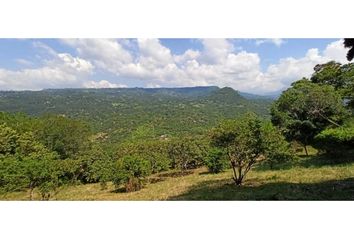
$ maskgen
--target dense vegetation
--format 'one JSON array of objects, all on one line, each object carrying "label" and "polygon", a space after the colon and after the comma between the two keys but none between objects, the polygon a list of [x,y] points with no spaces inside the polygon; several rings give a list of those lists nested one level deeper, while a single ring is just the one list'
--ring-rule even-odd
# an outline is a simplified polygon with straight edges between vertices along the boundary
[{"label": "dense vegetation", "polygon": [[[154,176],[170,176],[183,177],[206,165],[212,176],[223,176],[227,173],[232,179],[236,189],[246,184],[248,176],[255,176],[253,171],[269,171],[273,173],[286,166],[292,168],[305,157],[294,153],[301,151],[301,145],[308,156],[308,149],[316,148],[318,161],[324,159],[327,164],[351,164],[354,154],[353,107],[354,65],[331,62],[314,67],[314,72],[310,79],[302,79],[295,82],[275,101],[259,97],[245,98],[231,88],[204,87],[172,89],[82,89],[48,90],[36,92],[0,92],[0,130],[0,190],[2,194],[27,192],[30,200],[38,193],[41,199],[51,199],[61,191],[71,186],[98,184],[102,192],[109,190],[114,193],[142,191],[146,185],[155,181]],[[297,174],[295,168],[291,174]]]},{"label": "dense vegetation", "polygon": [[34,92],[29,91],[15,92],[9,91],[0,93],[0,111],[7,112],[22,112],[32,116],[41,116],[45,114],[54,114],[82,120],[90,124],[93,131],[97,133],[97,137],[107,142],[119,143],[128,138],[157,138],[161,136],[171,137],[200,134],[222,119],[235,117],[249,111],[255,112],[262,116],[267,116],[271,100],[266,98],[257,99],[257,96],[247,95],[250,99],[245,98],[231,88],[205,87],[193,87],[195,88],[147,89],[72,89],[46,90]]}]

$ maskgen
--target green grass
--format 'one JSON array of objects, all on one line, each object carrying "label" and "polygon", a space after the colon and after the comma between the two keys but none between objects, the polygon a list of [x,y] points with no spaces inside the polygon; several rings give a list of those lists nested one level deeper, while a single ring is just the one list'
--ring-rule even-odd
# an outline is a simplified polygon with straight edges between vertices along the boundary
[{"label": "green grass", "polygon": [[[108,184],[107,188],[102,190],[99,184],[91,184],[61,187],[51,200],[354,200],[354,162],[349,161],[333,165],[327,158],[313,156],[309,157],[303,157],[291,163],[285,164],[278,169],[272,170],[265,166],[259,166],[252,170],[247,176],[243,186],[238,187],[234,185],[231,179],[232,175],[230,170],[217,174],[209,174],[205,168],[201,168],[181,174],[175,171],[163,173],[151,176],[144,189],[136,192],[127,193],[120,189],[116,192],[112,184]],[[0,195],[0,199],[5,200],[28,200],[28,192],[17,192]],[[39,194],[35,191],[35,199],[40,199]]]}]

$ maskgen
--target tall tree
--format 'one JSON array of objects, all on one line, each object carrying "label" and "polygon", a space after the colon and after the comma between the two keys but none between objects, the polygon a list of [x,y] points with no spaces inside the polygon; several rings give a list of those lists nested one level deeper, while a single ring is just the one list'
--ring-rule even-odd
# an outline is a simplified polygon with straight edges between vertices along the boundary
[{"label": "tall tree", "polygon": [[330,61],[330,62],[323,64],[317,64],[314,68],[314,72],[311,77],[310,79],[313,83],[330,85],[334,87],[336,90],[342,88],[345,84],[342,77],[342,71],[341,66],[343,66],[339,63],[334,61]]},{"label": "tall tree", "polygon": [[282,93],[282,94],[277,101],[275,101],[271,109],[272,121],[273,123],[281,128],[285,135],[290,140],[295,140],[303,144],[303,145],[307,154],[306,146],[310,144],[316,134],[329,126],[339,126],[348,114],[343,106],[343,102],[340,96],[334,89],[332,86],[315,84],[306,79],[303,79],[292,84],[292,87]]},{"label": "tall tree", "polygon": [[66,117],[62,116],[48,116],[41,119],[41,123],[38,128],[37,135],[39,139],[49,150],[57,152],[62,159],[71,158],[76,156],[80,151],[87,150],[88,145],[88,141],[90,130],[87,124],[81,121],[70,119]]}]

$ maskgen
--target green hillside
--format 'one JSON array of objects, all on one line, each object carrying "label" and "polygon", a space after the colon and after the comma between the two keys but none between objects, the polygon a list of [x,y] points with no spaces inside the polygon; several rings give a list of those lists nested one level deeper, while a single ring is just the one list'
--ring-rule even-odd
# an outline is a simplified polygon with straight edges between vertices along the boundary
[{"label": "green hillside", "polygon": [[152,137],[157,137],[163,135],[178,136],[203,133],[204,130],[213,126],[222,119],[234,118],[248,111],[255,112],[262,116],[268,116],[271,99],[247,99],[231,88],[205,87],[192,87],[190,88],[167,88],[145,89],[141,88],[123,89],[54,89],[38,91],[7,91],[0,92],[0,111],[9,112],[22,112],[34,116],[40,116],[46,114],[58,114],[84,120],[90,124],[95,132],[103,132],[109,134],[109,142],[120,142],[129,137],[140,127],[151,128]]}]

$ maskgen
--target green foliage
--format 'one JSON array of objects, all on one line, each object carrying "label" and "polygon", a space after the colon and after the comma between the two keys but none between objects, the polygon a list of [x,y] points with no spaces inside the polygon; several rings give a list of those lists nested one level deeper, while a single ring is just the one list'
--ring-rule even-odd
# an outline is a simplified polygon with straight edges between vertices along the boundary
[{"label": "green foliage", "polygon": [[1,189],[5,191],[17,191],[22,190],[26,188],[30,188],[29,198],[32,199],[32,194],[34,189],[38,188],[42,196],[42,199],[49,199],[51,193],[55,190],[59,183],[59,174],[57,166],[57,162],[52,158],[52,155],[44,155],[39,158],[38,157],[30,156],[24,157],[20,159],[14,156],[9,157],[0,159],[0,177]]},{"label": "green foliage", "polygon": [[312,75],[310,80],[314,83],[321,84],[330,85],[334,87],[335,89],[339,89],[343,87],[345,83],[341,77],[342,72],[341,71],[341,64],[334,61],[330,61],[330,62],[324,64],[320,64],[316,65],[314,69],[315,71]]},{"label": "green foliage", "polygon": [[[274,161],[283,157],[283,153],[286,152],[287,148],[285,141],[281,137],[280,133],[275,130],[276,129],[265,124],[254,114],[248,114],[238,119],[226,121],[222,122],[219,126],[213,129],[211,133],[211,143],[215,146],[223,148],[226,152],[233,170],[233,179],[236,185],[241,185],[246,175],[254,165],[260,162],[271,159]],[[278,148],[285,150],[283,151],[277,151],[277,153],[270,152]]]},{"label": "green foliage", "polygon": [[279,126],[289,140],[295,140],[300,142],[305,146],[311,143],[315,135],[329,126],[337,126],[341,124],[347,115],[347,113],[344,108],[340,95],[334,90],[332,86],[320,85],[313,83],[305,79],[292,83],[292,87],[282,93],[278,100],[274,103],[271,110],[272,120],[273,124]]},{"label": "green foliage", "polygon": [[104,186],[106,182],[107,182],[111,175],[111,170],[113,166],[112,158],[98,145],[95,145],[80,155],[77,160],[80,164],[80,173],[78,178],[81,182],[86,183],[101,182]]},{"label": "green foliage", "polygon": [[30,188],[30,199],[32,199],[32,193],[34,188],[38,188],[42,196],[42,199],[48,199],[52,191],[54,191],[58,185],[58,174],[56,162],[55,161],[57,155],[49,151],[40,143],[34,138],[32,132],[24,132],[23,134],[19,134],[14,130],[8,127],[4,124],[0,124],[0,188],[4,191],[18,191],[26,188]]},{"label": "green foliage", "polygon": [[0,124],[0,155],[14,154],[16,150],[17,146],[18,135],[17,135],[16,131],[12,129],[5,124]]},{"label": "green foliage", "polygon": [[172,168],[176,168],[178,169],[185,170],[195,168],[203,164],[203,160],[207,154],[208,146],[207,142],[201,139],[181,138],[183,139],[174,140],[169,143],[168,150],[169,157],[172,161]]},{"label": "green foliage", "polygon": [[72,158],[76,157],[80,151],[87,150],[88,146],[88,140],[90,132],[88,126],[84,123],[80,121],[71,119],[61,116],[49,116],[42,118],[36,134],[38,138],[49,150],[54,151],[58,153],[61,159]]},{"label": "green foliage", "polygon": [[58,164],[59,178],[62,184],[74,184],[84,179],[85,173],[84,164],[78,159],[64,159],[66,160],[62,160],[58,161]]},{"label": "green foliage", "polygon": [[18,158],[13,155],[11,156],[6,156],[8,157],[0,156],[0,189],[2,192],[6,192],[19,191],[24,189],[28,187],[28,180],[24,174],[24,166],[23,162],[18,160]]},{"label": "green foliage", "polygon": [[214,148],[210,148],[206,157],[204,161],[204,163],[207,167],[210,173],[217,173],[221,172],[226,169],[229,165],[229,163],[224,151],[221,150],[221,149],[213,147]]},{"label": "green foliage", "polygon": [[57,187],[59,183],[58,177],[59,173],[57,169],[57,162],[50,158],[44,156],[40,159],[36,158],[27,158],[23,160],[23,176],[26,180],[28,182],[28,186],[30,190],[30,199],[32,199],[32,192],[34,188],[38,187],[39,190],[42,196],[42,199],[45,200],[49,199],[52,193]]},{"label": "green foliage", "polygon": [[342,64],[332,61],[324,64],[315,65],[317,66],[313,69],[315,70],[310,80],[314,83],[333,86],[343,98],[343,100],[347,102],[348,106],[354,109],[354,63],[350,63],[342,65]]},{"label": "green foliage", "polygon": [[[191,87],[193,88],[143,89],[75,89],[47,90],[32,92],[25,91],[21,92],[0,92],[0,111],[13,112],[23,112],[32,116],[41,116],[47,114],[64,115],[71,119],[78,119],[89,122],[95,133],[106,133],[105,140],[106,144],[123,142],[127,140],[148,139],[165,135],[172,137],[181,137],[189,135],[202,135],[222,119],[235,117],[249,110],[256,112],[263,116],[268,116],[271,99],[247,99],[243,97],[236,91],[230,88],[206,87]],[[23,129],[30,129],[37,125],[26,120]]]},{"label": "green foliage", "polygon": [[121,184],[125,184],[125,190],[128,192],[140,190],[143,186],[144,181],[145,177],[151,174],[151,167],[150,162],[137,156],[131,155],[133,156],[125,156],[117,161],[116,168],[113,175],[113,182],[117,187]]},{"label": "green foliage", "polygon": [[[333,128],[324,130],[319,134],[315,137],[315,146],[319,149],[324,151],[329,154],[334,155],[340,156],[354,150],[354,127],[340,127],[338,128]],[[341,159],[339,158],[333,158],[334,160],[337,159]]]},{"label": "green foliage", "polygon": [[136,130],[132,132],[132,140],[134,141],[138,141],[152,139],[155,137],[155,133],[154,126],[150,124],[146,124],[139,126]]},{"label": "green foliage", "polygon": [[264,157],[268,160],[264,162],[269,165],[271,169],[278,164],[285,163],[285,162],[293,160],[295,155],[291,148],[290,144],[286,141],[284,137],[281,133],[279,129],[278,129],[269,122],[263,122],[261,129],[261,137],[263,144]]},{"label": "green foliage", "polygon": [[150,162],[152,173],[156,173],[170,169],[171,165],[171,160],[168,155],[168,142],[164,140],[150,140],[148,141],[141,141],[127,142],[120,145],[116,151],[116,157],[120,158],[127,155],[134,155],[147,160]]}]

